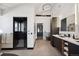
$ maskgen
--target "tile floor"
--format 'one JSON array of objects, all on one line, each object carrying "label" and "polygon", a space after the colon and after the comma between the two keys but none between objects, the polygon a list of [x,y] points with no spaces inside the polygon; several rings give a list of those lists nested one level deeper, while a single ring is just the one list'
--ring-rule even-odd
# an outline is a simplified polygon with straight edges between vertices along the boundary
[{"label": "tile floor", "polygon": [[44,40],[36,40],[35,46],[34,49],[31,49],[27,50],[29,49],[16,50],[2,50],[2,52],[9,53],[18,54],[16,55],[23,56],[62,56],[57,49],[51,46],[50,41]]}]

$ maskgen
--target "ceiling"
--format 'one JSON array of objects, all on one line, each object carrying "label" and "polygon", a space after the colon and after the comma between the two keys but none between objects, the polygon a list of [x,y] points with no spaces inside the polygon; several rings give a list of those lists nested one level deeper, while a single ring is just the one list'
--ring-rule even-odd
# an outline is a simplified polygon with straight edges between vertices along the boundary
[{"label": "ceiling", "polygon": [[[35,12],[41,14],[41,13],[45,13],[46,14],[47,13],[48,15],[49,11],[42,11],[42,6],[45,4],[50,4],[51,7],[53,11],[53,13],[57,14],[55,13],[60,14],[62,12],[64,12],[64,10],[69,10],[69,8],[71,12],[71,7],[74,7],[74,5],[73,4],[63,3],[0,3],[0,15],[2,15],[8,12],[9,12],[14,9],[25,4],[28,5],[34,5],[35,7]],[[45,8],[46,8],[46,7],[45,6]],[[72,8],[72,9],[73,9],[74,8]]]},{"label": "ceiling", "polygon": [[4,15],[4,14],[9,12],[20,6],[25,5],[31,5],[32,7],[32,5],[36,6],[41,3],[0,3],[0,15]]},{"label": "ceiling", "polygon": [[19,4],[17,3],[0,3],[0,8],[3,9],[10,8],[15,6]]},{"label": "ceiling", "polygon": [[35,13],[38,15],[50,15],[53,7],[55,6],[55,3],[39,3],[41,4],[37,4],[37,6],[35,8]]},{"label": "ceiling", "polygon": [[[46,3],[0,3],[0,15],[4,15],[5,13],[9,12],[17,7],[18,7],[24,4],[26,4],[26,5],[34,5],[35,6],[37,11],[39,11],[37,9],[39,9],[40,10],[41,7],[43,4],[46,4]],[[39,6],[39,7],[38,6]],[[37,7],[38,7],[38,8]],[[39,12],[40,12],[40,11]],[[37,12],[38,13],[38,12]]]},{"label": "ceiling", "polygon": [[2,15],[8,12],[21,5],[23,4],[21,3],[22,4],[18,3],[0,3],[0,15]]}]

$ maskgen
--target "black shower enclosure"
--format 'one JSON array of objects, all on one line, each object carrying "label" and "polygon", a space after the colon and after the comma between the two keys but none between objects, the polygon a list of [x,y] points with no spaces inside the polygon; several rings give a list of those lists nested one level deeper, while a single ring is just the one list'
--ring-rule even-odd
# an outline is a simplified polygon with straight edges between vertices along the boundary
[{"label": "black shower enclosure", "polygon": [[13,48],[27,48],[27,17],[13,17]]}]

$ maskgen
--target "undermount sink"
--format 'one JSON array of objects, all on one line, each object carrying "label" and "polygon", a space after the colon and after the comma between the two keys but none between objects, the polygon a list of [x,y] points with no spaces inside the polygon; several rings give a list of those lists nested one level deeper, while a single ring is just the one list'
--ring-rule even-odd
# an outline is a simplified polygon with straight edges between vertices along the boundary
[{"label": "undermount sink", "polygon": [[75,40],[79,40],[79,38],[75,38]]},{"label": "undermount sink", "polygon": [[79,38],[75,38],[75,41],[78,42],[79,42]]},{"label": "undermount sink", "polygon": [[79,40],[74,40],[77,42],[79,42]]},{"label": "undermount sink", "polygon": [[58,35],[61,37],[66,37],[63,35]]},{"label": "undermount sink", "polygon": [[59,35],[60,37],[65,38],[68,36],[63,36]]}]

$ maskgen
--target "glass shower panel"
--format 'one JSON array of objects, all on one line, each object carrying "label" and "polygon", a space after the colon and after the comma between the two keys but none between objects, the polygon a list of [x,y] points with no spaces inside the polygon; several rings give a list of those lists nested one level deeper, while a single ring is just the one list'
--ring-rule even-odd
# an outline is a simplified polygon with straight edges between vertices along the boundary
[{"label": "glass shower panel", "polygon": [[15,31],[18,31],[18,22],[15,22]]},{"label": "glass shower panel", "polygon": [[38,27],[38,32],[40,32],[40,29]]},{"label": "glass shower panel", "polygon": [[20,27],[20,22],[19,24],[18,28],[19,26],[19,32],[21,30]]},{"label": "glass shower panel", "polygon": [[21,31],[24,32],[24,23],[21,23]]}]

